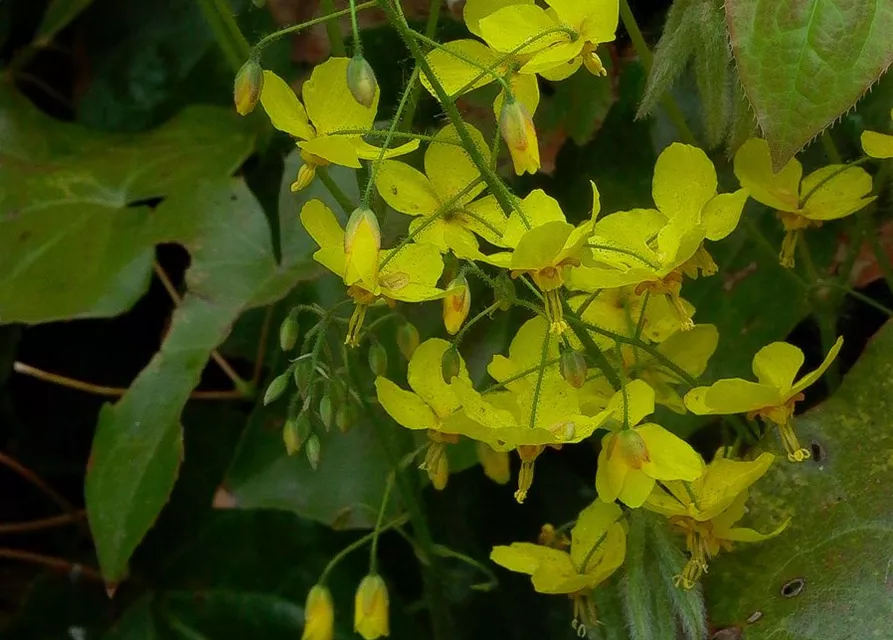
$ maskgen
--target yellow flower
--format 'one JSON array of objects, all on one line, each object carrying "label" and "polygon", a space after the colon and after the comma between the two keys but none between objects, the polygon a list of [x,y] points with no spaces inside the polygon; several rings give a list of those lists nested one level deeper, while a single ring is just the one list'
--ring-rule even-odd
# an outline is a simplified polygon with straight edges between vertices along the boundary
[{"label": "yellow flower", "polygon": [[516,175],[521,175],[525,173],[536,173],[540,167],[540,161],[538,141],[534,125],[531,117],[524,105],[513,97],[503,102],[498,120],[499,130],[509,150]]},{"label": "yellow flower", "polygon": [[361,581],[355,596],[354,629],[366,640],[374,640],[381,637],[389,637],[389,598],[386,585],[381,577],[376,574],[369,574]]},{"label": "yellow flower", "polygon": [[590,626],[595,623],[592,607],[588,600],[590,592],[614,573],[624,562],[626,550],[626,533],[622,519],[622,510],[616,505],[595,501],[581,512],[571,532],[571,542],[569,552],[550,546],[521,542],[515,542],[508,546],[498,546],[493,549],[490,556],[492,561],[509,570],[530,575],[535,591],[546,594],[567,594],[574,599],[575,630],[579,625]]},{"label": "yellow flower", "polygon": [[523,273],[529,274],[537,286],[543,291],[552,332],[563,333],[568,328],[563,319],[563,309],[559,291],[564,284],[567,273],[580,265],[585,256],[585,244],[592,233],[595,220],[600,210],[600,197],[595,184],[591,182],[593,197],[591,219],[575,227],[567,222],[558,202],[540,190],[533,190],[519,205],[520,213],[516,210],[509,216],[500,245],[510,248],[511,252],[503,252],[484,257],[483,261],[512,271],[513,278]]},{"label": "yellow flower", "polygon": [[417,302],[441,299],[447,292],[435,286],[443,271],[443,261],[438,253],[418,244],[408,244],[399,250],[378,250],[372,222],[362,223],[363,214],[352,229],[351,242],[345,246],[346,235],[331,210],[318,199],[305,203],[300,215],[303,226],[320,247],[313,256],[316,261],[343,279],[348,288],[348,293],[355,301],[356,307],[349,325],[346,343],[356,346],[367,307],[381,299],[392,305],[394,301]]},{"label": "yellow flower", "polygon": [[545,0],[551,10],[547,11],[530,3],[516,3],[492,13],[480,22],[483,37],[495,50],[510,51],[526,40],[561,25],[576,31],[576,38],[563,31],[547,37],[554,42],[547,49],[536,52],[521,68],[521,73],[538,73],[551,80],[561,80],[573,74],[583,64],[593,75],[607,75],[596,51],[599,44],[613,41],[619,18],[619,0]]},{"label": "yellow flower", "polygon": [[[893,158],[893,135],[884,134],[872,131],[864,131],[861,136],[861,142],[865,153],[869,156],[880,159]],[[893,118],[893,110],[891,110],[891,118]]]},{"label": "yellow flower", "polygon": [[779,258],[782,266],[794,267],[794,254],[799,235],[802,230],[811,226],[820,226],[823,222],[847,216],[861,209],[876,198],[867,196],[872,190],[872,177],[860,167],[848,167],[844,165],[829,165],[816,170],[801,180],[802,167],[798,160],[792,159],[778,172],[773,172],[768,144],[764,139],[750,139],[741,146],[734,158],[734,171],[741,184],[754,199],[776,210],[786,232]]},{"label": "yellow flower", "polygon": [[305,606],[305,622],[301,640],[332,640],[334,631],[334,610],[331,595],[326,586],[317,583],[309,592]]},{"label": "yellow flower", "polygon": [[[460,258],[477,259],[481,257],[474,233],[493,243],[498,242],[506,223],[505,216],[492,196],[474,200],[486,188],[483,183],[472,186],[481,179],[479,171],[460,144],[455,128],[451,125],[439,131],[425,152],[423,173],[403,162],[388,160],[382,162],[376,177],[376,186],[383,199],[395,210],[415,217],[408,229],[418,242],[436,246],[442,253],[451,250]],[[489,151],[482,135],[473,127],[466,125],[478,149],[485,158],[489,158]],[[443,210],[448,203],[452,203],[448,209]]]},{"label": "yellow flower", "polygon": [[[360,169],[360,159],[374,160],[379,157],[380,149],[364,141],[361,133],[372,129],[376,115],[379,93],[377,87],[371,105],[366,107],[356,101],[348,88],[347,75],[349,58],[332,58],[315,67],[310,78],[302,85],[303,104],[284,80],[270,71],[265,71],[260,100],[274,127],[295,137],[307,168],[292,189],[309,184],[316,166],[324,166],[330,163]],[[414,140],[386,151],[385,158],[403,155],[418,148],[418,141]],[[351,131],[340,135],[339,131]]]},{"label": "yellow flower", "polygon": [[843,342],[842,336],[835,343],[819,368],[794,381],[804,362],[804,353],[798,348],[785,342],[775,342],[761,349],[753,358],[752,369],[759,382],[747,381],[739,378],[719,380],[709,387],[698,387],[688,392],[684,400],[687,408],[697,415],[747,413],[754,417],[758,416],[777,425],[789,459],[794,462],[800,462],[810,458],[810,452],[801,446],[793,429],[793,416],[795,403],[803,398],[803,391],[818,380],[838,354]]},{"label": "yellow flower", "polygon": [[692,588],[707,569],[708,560],[716,556],[720,550],[730,548],[732,541],[756,542],[770,538],[782,532],[789,522],[783,522],[776,530],[768,534],[761,534],[751,529],[733,526],[744,516],[749,487],[765,474],[774,459],[770,453],[762,453],[755,461],[736,461],[718,456],[707,466],[702,476],[686,486],[682,481],[670,481],[662,484],[667,489],[656,487],[645,504],[646,508],[668,517],[671,523],[685,533],[690,559],[678,580],[686,589]]},{"label": "yellow flower", "polygon": [[655,423],[637,424],[646,416],[654,411],[654,391],[642,380],[634,380],[612,399],[607,409],[614,417],[613,430],[603,438],[597,466],[596,485],[600,500],[611,503],[618,499],[630,507],[637,508],[644,503],[659,480],[693,480],[702,474],[704,466],[699,455],[684,441]]}]

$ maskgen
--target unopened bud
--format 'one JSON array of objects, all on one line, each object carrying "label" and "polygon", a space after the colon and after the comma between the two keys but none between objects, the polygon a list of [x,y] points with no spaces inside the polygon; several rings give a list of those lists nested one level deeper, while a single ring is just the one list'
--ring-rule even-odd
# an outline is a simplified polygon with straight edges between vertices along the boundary
[{"label": "unopened bud", "polygon": [[615,452],[621,455],[626,464],[633,469],[640,469],[644,464],[650,460],[648,449],[645,442],[635,429],[623,429],[615,434]]},{"label": "unopened bud", "polygon": [[344,251],[349,257],[352,252],[355,243],[361,238],[367,238],[374,244],[376,251],[381,247],[381,234],[379,225],[376,217],[373,211],[367,207],[362,206],[355,209],[349,218],[345,229],[344,244]]},{"label": "unopened bud", "polygon": [[578,389],[582,387],[585,383],[588,369],[584,356],[577,351],[568,349],[561,354],[559,366],[560,374],[569,385]]},{"label": "unopened bud", "polygon": [[378,87],[376,77],[373,69],[366,59],[360,53],[356,53],[351,59],[348,64],[347,71],[347,84],[350,91],[356,102],[366,108],[372,108]]},{"label": "unopened bud", "polygon": [[334,409],[329,395],[324,395],[320,401],[319,408],[319,415],[321,420],[327,431],[329,431],[334,420]]},{"label": "unopened bud", "polygon": [[355,422],[356,416],[355,410],[352,405],[346,403],[339,406],[335,414],[335,422],[337,426],[342,433],[345,433],[349,431]]},{"label": "unopened bud", "polygon": [[253,56],[244,63],[237,73],[234,83],[234,103],[237,111],[240,115],[245,116],[253,111],[260,97],[264,80],[263,71],[257,59]]},{"label": "unopened bud", "polygon": [[297,388],[302,397],[306,397],[310,390],[313,364],[310,358],[305,358],[297,363],[294,372],[294,377]]},{"label": "unopened bud", "polygon": [[334,635],[334,609],[331,595],[326,586],[317,583],[310,591],[307,598],[304,611],[305,619],[302,640],[331,640]]},{"label": "unopened bud", "polygon": [[383,580],[378,574],[366,576],[361,582],[355,596],[354,629],[366,640],[372,640],[389,635],[389,598],[387,588]]},{"label": "unopened bud", "polygon": [[442,491],[447,486],[449,475],[449,467],[448,458],[444,450],[436,459],[432,465],[428,466],[426,470],[433,487],[438,491]]},{"label": "unopened bud", "polygon": [[444,351],[441,363],[442,377],[446,383],[450,383],[452,379],[458,376],[460,371],[460,358],[459,353],[455,345],[452,345]]},{"label": "unopened bud", "polygon": [[540,169],[540,161],[537,137],[533,122],[526,108],[511,96],[507,96],[503,104],[500,115],[499,126],[500,132],[508,147],[513,162],[515,173],[521,175],[526,172],[535,173]]},{"label": "unopened bud", "polygon": [[455,335],[459,331],[469,312],[471,303],[468,283],[465,277],[460,275],[451,281],[447,288],[448,292],[443,301],[443,317],[445,328],[451,335]]},{"label": "unopened bud", "polygon": [[285,391],[287,389],[290,376],[288,372],[286,372],[274,378],[267,388],[264,396],[263,403],[266,406],[278,399]]},{"label": "unopened bud", "polygon": [[388,358],[386,349],[379,343],[374,343],[369,347],[368,358],[370,370],[377,376],[385,376],[387,373]]},{"label": "unopened bud", "polygon": [[317,469],[319,463],[321,450],[321,445],[319,437],[315,434],[311,434],[307,440],[305,446],[305,454],[310,465],[313,470]]},{"label": "unopened bud", "polygon": [[289,418],[285,423],[283,430],[283,439],[285,444],[287,455],[293,455],[300,451],[311,432],[312,427],[309,418],[306,414],[302,413],[295,418]]},{"label": "unopened bud", "polygon": [[280,326],[279,334],[280,348],[284,351],[290,351],[296,344],[299,333],[299,326],[297,320],[297,313],[293,311],[288,314]]},{"label": "unopened bud", "polygon": [[399,349],[404,358],[409,361],[420,342],[420,337],[417,329],[411,322],[403,322],[397,329],[396,341]]}]

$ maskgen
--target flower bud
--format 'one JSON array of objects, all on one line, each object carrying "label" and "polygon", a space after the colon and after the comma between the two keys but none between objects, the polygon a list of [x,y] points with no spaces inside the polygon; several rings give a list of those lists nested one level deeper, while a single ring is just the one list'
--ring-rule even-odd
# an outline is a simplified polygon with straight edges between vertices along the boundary
[{"label": "flower bud", "polygon": [[355,595],[354,630],[366,640],[374,640],[380,637],[389,635],[389,600],[387,588],[382,578],[377,575],[367,575],[361,582]]},{"label": "flower bud", "polygon": [[315,434],[311,434],[307,439],[305,445],[305,454],[310,465],[314,472],[317,468],[319,463],[321,450],[321,445],[319,437]]},{"label": "flower bud", "polygon": [[576,351],[568,349],[561,354],[559,366],[560,374],[569,385],[578,389],[582,387],[585,383],[588,370],[587,364],[583,355]]},{"label": "flower bud", "polygon": [[346,225],[344,240],[344,250],[346,254],[350,255],[358,238],[360,233],[366,233],[378,249],[380,249],[381,241],[381,234],[379,225],[376,217],[373,211],[369,207],[359,206],[351,214]]},{"label": "flower bud", "polygon": [[268,405],[278,399],[285,391],[287,389],[290,376],[289,372],[287,372],[275,377],[266,390],[263,401],[264,406]]},{"label": "flower bud", "polygon": [[403,322],[397,329],[396,341],[399,349],[404,358],[409,361],[420,342],[420,337],[417,329],[411,322]]},{"label": "flower bud", "polygon": [[337,426],[342,433],[347,433],[353,425],[356,419],[356,415],[354,407],[347,403],[340,405],[335,414],[335,422]]},{"label": "flower bud", "polygon": [[540,169],[540,161],[537,137],[533,122],[526,108],[511,96],[507,96],[503,104],[500,115],[499,124],[500,132],[508,147],[513,162],[515,173],[520,176],[526,172],[535,173]]},{"label": "flower bud", "polygon": [[334,633],[334,610],[330,591],[323,585],[317,584],[309,592],[305,606],[305,622],[301,640],[332,640]]},{"label": "flower bud", "polygon": [[245,116],[253,111],[260,97],[264,80],[263,71],[257,59],[253,56],[244,63],[237,73],[234,83],[234,103],[237,111],[240,115]]},{"label": "flower bud", "polygon": [[302,397],[306,397],[310,390],[312,367],[312,363],[310,358],[306,358],[301,360],[296,364],[294,372],[294,379],[299,392]]},{"label": "flower bud", "polygon": [[371,108],[374,102],[376,94],[378,88],[377,81],[374,71],[366,59],[360,53],[356,53],[351,59],[348,64],[347,71],[347,83],[349,90],[357,103],[366,108]]},{"label": "flower bud", "polygon": [[280,348],[284,351],[290,351],[296,344],[299,333],[299,328],[297,320],[297,314],[293,309],[283,321],[280,327],[279,334]]},{"label": "flower bud", "polygon": [[467,317],[470,309],[470,292],[468,287],[468,283],[465,277],[460,275],[449,283],[447,288],[448,292],[443,301],[443,317],[445,328],[451,335],[455,335],[460,329],[463,323]]},{"label": "flower bud", "polygon": [[286,451],[289,456],[299,452],[311,433],[312,426],[310,422],[309,418],[306,414],[302,413],[295,418],[289,418],[285,423],[283,430],[283,439],[286,447]]},{"label": "flower bud", "polygon": [[321,420],[327,431],[329,431],[334,420],[334,410],[331,399],[329,395],[325,395],[320,399],[319,410],[319,415]]},{"label": "flower bud", "polygon": [[640,469],[644,463],[649,462],[650,458],[647,446],[642,437],[637,433],[635,429],[623,429],[615,434],[615,454],[621,455],[627,466],[636,469]]},{"label": "flower bud", "polygon": [[442,357],[441,368],[442,377],[446,383],[450,383],[452,379],[458,376],[460,371],[460,358],[459,353],[455,345],[452,345],[446,349]]},{"label": "flower bud", "polygon": [[478,459],[486,476],[498,484],[507,484],[511,478],[509,457],[507,452],[494,450],[490,445],[484,442],[476,441],[476,451]]},{"label": "flower bud", "polygon": [[444,490],[447,485],[449,477],[449,467],[448,458],[445,451],[437,457],[433,465],[426,469],[429,478],[435,490],[440,491]]},{"label": "flower bud", "polygon": [[299,168],[295,181],[290,186],[290,190],[292,193],[296,193],[308,187],[313,180],[316,174],[316,164],[304,163]]},{"label": "flower bud", "polygon": [[387,375],[388,358],[386,349],[379,343],[374,343],[369,347],[368,356],[369,367],[373,374],[377,376],[383,376]]}]

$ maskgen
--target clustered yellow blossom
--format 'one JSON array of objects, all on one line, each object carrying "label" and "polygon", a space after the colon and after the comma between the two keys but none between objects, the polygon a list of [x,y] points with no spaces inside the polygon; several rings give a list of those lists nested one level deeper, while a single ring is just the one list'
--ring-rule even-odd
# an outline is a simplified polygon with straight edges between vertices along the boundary
[{"label": "clustered yellow blossom", "polygon": [[[369,184],[364,200],[342,219],[318,198],[303,203],[299,221],[318,247],[312,258],[343,281],[353,315],[331,320],[346,324],[344,344],[356,348],[367,336],[366,316],[371,310],[434,301],[441,305],[445,337],[422,338],[415,326],[400,320],[397,343],[407,362],[406,375],[395,376],[382,356],[374,368],[375,401],[399,426],[419,433],[425,442],[423,468],[435,490],[446,488],[450,472],[447,451],[463,439],[472,439],[481,468],[495,482],[506,485],[512,476],[511,454],[519,459],[515,499],[522,504],[534,490],[534,467],[540,456],[587,440],[599,449],[591,502],[568,527],[544,526],[537,543],[519,542],[493,548],[493,562],[529,576],[537,592],[570,596],[578,634],[597,622],[590,594],[625,562],[628,510],[642,508],[661,514],[684,540],[690,558],[676,583],[692,589],[716,555],[736,542],[756,542],[783,532],[787,521],[766,535],[739,525],[746,512],[749,488],[767,472],[775,456],[765,452],[748,461],[719,454],[708,464],[690,444],[661,424],[659,405],[679,414],[716,415],[738,414],[776,426],[780,441],[791,463],[809,459],[794,430],[795,405],[838,356],[842,342],[839,338],[818,368],[797,379],[805,354],[792,344],[773,342],[755,354],[752,367],[756,382],[733,377],[698,386],[720,341],[715,325],[695,323],[696,308],[682,296],[686,282],[718,272],[709,247],[735,231],[749,198],[774,209],[785,230],[779,261],[789,268],[804,230],[855,213],[873,200],[871,176],[859,166],[827,165],[805,176],[796,158],[774,173],[766,141],[751,138],[734,155],[734,173],[741,187],[721,190],[713,161],[698,147],[673,142],[660,153],[652,174],[652,207],[603,213],[598,187],[591,181],[592,205],[585,211],[570,211],[540,188],[517,197],[492,175],[500,139],[490,140],[458,117],[426,136],[424,153],[413,155],[421,140],[373,146],[380,88],[365,59],[332,58],[314,69],[298,96],[286,82],[254,61],[241,70],[233,94],[238,112],[245,114],[259,101],[274,127],[293,136],[304,162],[291,189],[300,192],[329,163],[358,169],[368,160]],[[539,170],[538,144],[532,118],[539,100],[538,77],[557,83],[584,66],[594,77],[606,74],[597,48],[613,40],[618,20],[618,0],[545,0],[547,9],[530,0],[467,0],[464,21],[473,37],[434,46],[426,56],[434,77],[421,80],[432,93],[437,82],[451,99],[495,81],[501,85],[493,107],[498,131],[518,175]],[[514,307],[524,315],[505,352],[466,362],[460,350],[466,332],[476,322]],[[389,635],[387,587],[373,566],[355,594],[355,629],[366,640]],[[303,640],[331,640],[334,616],[331,595],[321,583],[308,595]],[[893,136],[867,131],[861,139],[866,153],[874,158],[893,158]],[[473,315],[472,283],[494,289],[495,301]],[[397,232],[383,233],[378,221],[386,216]],[[282,342],[295,346],[296,334]]]}]

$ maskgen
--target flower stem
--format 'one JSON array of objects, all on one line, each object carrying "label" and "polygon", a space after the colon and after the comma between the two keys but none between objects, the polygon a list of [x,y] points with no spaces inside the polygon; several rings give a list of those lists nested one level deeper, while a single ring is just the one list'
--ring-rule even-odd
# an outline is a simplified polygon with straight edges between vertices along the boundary
[{"label": "flower stem", "polygon": [[400,526],[409,520],[408,516],[404,515],[392,521],[381,526],[377,526],[375,530],[359,538],[336,554],[327,564],[320,576],[318,583],[324,584],[332,570],[348,555],[366,544],[375,540],[378,535],[389,530]]},{"label": "flower stem", "polygon": [[[317,22],[325,21],[327,33],[330,45],[330,50],[333,57],[346,57],[346,50],[338,21],[331,19],[350,14],[355,15],[359,7],[352,6],[345,10],[336,13],[333,0],[320,0],[320,5],[327,15],[323,19],[319,19]],[[309,22],[286,29],[272,35],[277,37],[281,37],[287,33],[298,31],[297,27],[304,28],[316,23],[314,20]],[[257,47],[260,48],[268,44],[266,37],[258,43]]]},{"label": "flower stem", "polygon": [[231,8],[225,0],[197,0],[207,22],[213,32],[217,42],[234,72],[239,70],[250,56],[251,48],[233,17]]},{"label": "flower stem", "polygon": [[475,316],[470,320],[464,324],[460,330],[453,339],[453,345],[458,347],[461,341],[468,329],[481,320],[496,311],[500,306],[501,302],[494,302]]},{"label": "flower stem", "polygon": [[328,172],[328,168],[320,166],[316,168],[316,173],[323,184],[334,198],[344,213],[349,216],[355,207],[352,201],[337,184]]},{"label": "flower stem", "polygon": [[[360,37],[357,16],[356,0],[350,0],[349,4],[353,39],[353,48],[355,56],[362,56],[363,52],[363,44]],[[330,24],[338,24],[336,23],[327,23]]]},{"label": "flower stem", "polygon": [[[410,94],[409,101],[399,125],[399,129],[406,131],[411,129],[420,97],[422,93],[422,86],[418,83],[414,83]],[[429,38],[433,38],[436,33],[439,19],[442,0],[430,0],[428,20],[426,24],[425,35]]]},{"label": "flower stem", "polygon": [[390,500],[390,496],[394,483],[394,472],[388,475],[384,492],[379,510],[375,527],[373,534],[370,551],[370,574],[375,575],[377,572],[377,554],[379,535],[382,525],[385,513]]},{"label": "flower stem", "polygon": [[[623,24],[629,34],[636,52],[647,74],[650,75],[653,67],[653,56],[638,26],[627,0],[620,0],[620,16]],[[682,142],[697,146],[697,140],[687,124],[683,114],[672,95],[668,92],[663,97],[661,102],[668,116],[673,123]]]}]

